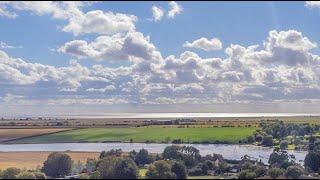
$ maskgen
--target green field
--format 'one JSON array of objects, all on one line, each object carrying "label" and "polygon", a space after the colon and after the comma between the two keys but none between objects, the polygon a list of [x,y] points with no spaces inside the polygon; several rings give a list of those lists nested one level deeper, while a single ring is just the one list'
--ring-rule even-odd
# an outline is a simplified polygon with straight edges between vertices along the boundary
[{"label": "green field", "polygon": [[182,139],[184,143],[217,143],[221,142],[228,143],[236,143],[252,134],[257,128],[233,127],[224,127],[202,128],[197,128],[155,127],[145,127],[143,128],[92,128],[72,130],[71,131],[54,133],[55,134],[43,135],[34,137],[26,138],[18,140],[10,141],[10,143],[50,143],[73,142],[131,142],[151,142],[162,143],[176,139]]}]

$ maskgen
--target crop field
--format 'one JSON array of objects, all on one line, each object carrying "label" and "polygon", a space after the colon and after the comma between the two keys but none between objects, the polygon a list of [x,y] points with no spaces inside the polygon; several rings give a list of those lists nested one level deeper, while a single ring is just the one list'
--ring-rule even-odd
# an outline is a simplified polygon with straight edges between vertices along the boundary
[{"label": "crop field", "polygon": [[68,130],[70,129],[64,128],[44,128],[40,129],[0,129],[0,142],[16,139],[33,136],[44,135],[42,134],[47,134],[64,131]]},{"label": "crop field", "polygon": [[[0,169],[4,169],[10,167],[24,168],[33,169],[37,168],[37,166],[43,166],[43,163],[47,158],[50,153],[51,152],[0,152]],[[87,158],[97,158],[99,157],[99,153],[93,152],[66,152],[66,154],[70,155],[70,156],[74,162],[80,161],[84,164],[86,162]]]},{"label": "crop field", "polygon": [[185,143],[214,143],[216,142],[235,143],[251,135],[257,128],[253,127],[231,127],[189,128],[167,127],[156,127],[148,126],[150,127],[134,128],[92,128],[80,129],[62,132],[28,138],[18,140],[10,141],[10,143],[51,143],[74,142],[147,142],[164,143],[172,141],[170,140],[181,139]]}]

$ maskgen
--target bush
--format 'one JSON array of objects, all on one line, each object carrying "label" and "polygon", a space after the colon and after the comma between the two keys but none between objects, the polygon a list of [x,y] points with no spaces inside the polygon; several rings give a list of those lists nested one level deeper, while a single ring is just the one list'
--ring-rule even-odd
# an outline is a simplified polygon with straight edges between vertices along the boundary
[{"label": "bush", "polygon": [[268,175],[273,178],[275,179],[276,178],[283,175],[284,174],[284,170],[279,168],[272,168],[268,171]]},{"label": "bush", "polygon": [[48,176],[56,178],[58,177],[62,177],[67,175],[70,174],[72,166],[72,161],[69,155],[62,153],[54,152],[49,155],[47,159],[44,163],[43,169],[45,174]]},{"label": "bush", "polygon": [[252,171],[248,169],[247,170],[241,171],[238,176],[240,180],[241,179],[254,179],[256,176],[255,172]]},{"label": "bush", "polygon": [[30,172],[23,172],[19,173],[16,177],[18,179],[36,179],[36,175],[35,177],[34,173]]},{"label": "bush", "polygon": [[257,142],[261,142],[263,140],[263,136],[261,135],[256,135],[255,138],[256,143]]},{"label": "bush", "polygon": [[2,178],[5,179],[16,179],[16,177],[21,171],[20,169],[13,167],[12,167],[5,169],[2,173]]},{"label": "bush", "polygon": [[288,147],[288,142],[286,140],[282,140],[280,143],[280,149],[282,150],[286,150]]},{"label": "bush", "polygon": [[256,169],[254,171],[257,177],[261,177],[265,175],[267,171],[267,169],[263,166],[260,166],[256,167]]},{"label": "bush", "polygon": [[287,178],[298,179],[299,179],[300,176],[303,175],[304,171],[300,166],[289,166],[286,171],[285,175]]},{"label": "bush", "polygon": [[36,179],[46,179],[46,177],[44,173],[40,172],[34,172],[34,174],[36,177]]},{"label": "bush", "polygon": [[83,173],[79,175],[79,179],[90,179],[90,177],[87,173]]},{"label": "bush", "polygon": [[273,146],[273,136],[269,135],[265,136],[264,136],[262,141],[262,145],[269,146]]}]

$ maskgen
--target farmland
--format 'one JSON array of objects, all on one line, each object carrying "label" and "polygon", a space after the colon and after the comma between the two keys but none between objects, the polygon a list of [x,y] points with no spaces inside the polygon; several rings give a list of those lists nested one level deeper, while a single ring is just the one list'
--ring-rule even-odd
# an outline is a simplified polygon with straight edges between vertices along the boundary
[{"label": "farmland", "polygon": [[[51,152],[0,152],[0,169],[11,167],[23,168],[34,169],[38,167],[36,166],[42,166],[44,161],[46,160],[48,156]],[[99,153],[95,152],[65,152],[76,162],[81,161],[79,162],[85,163],[88,157],[89,158],[97,158],[99,157]]]},{"label": "farmland", "polygon": [[44,128],[40,129],[0,129],[0,142],[4,142],[10,140],[33,136],[37,136],[47,134],[64,131],[69,130],[70,129],[64,128]]},{"label": "farmland", "polygon": [[73,130],[64,132],[60,132],[51,134],[26,138],[19,140],[10,141],[10,143],[51,143],[74,142],[146,142],[165,143],[169,142],[173,140],[181,139],[184,143],[214,143],[218,142],[229,143],[236,143],[241,140],[251,135],[257,128],[253,127],[222,127],[184,128],[160,126],[147,126],[149,127],[131,128],[90,128]]}]

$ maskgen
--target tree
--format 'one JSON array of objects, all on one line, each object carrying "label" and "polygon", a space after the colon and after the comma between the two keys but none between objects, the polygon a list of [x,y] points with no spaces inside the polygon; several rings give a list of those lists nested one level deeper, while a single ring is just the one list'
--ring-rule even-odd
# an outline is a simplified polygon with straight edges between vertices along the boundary
[{"label": "tree", "polygon": [[176,178],[175,174],[171,172],[171,167],[169,163],[163,160],[159,160],[159,161],[154,162],[152,166],[151,164],[148,168],[148,172],[147,170],[146,177],[149,179],[174,179]]},{"label": "tree", "polygon": [[102,159],[105,157],[110,156],[115,156],[120,157],[122,153],[122,150],[120,149],[112,149],[112,150],[105,152],[107,151],[102,151],[100,154],[99,158]]},{"label": "tree", "polygon": [[67,175],[70,174],[72,167],[72,161],[69,155],[68,155],[64,153],[54,152],[49,155],[47,159],[44,163],[43,169],[45,174],[48,176],[56,178],[58,177],[62,177]]},{"label": "tree", "polygon": [[138,168],[135,163],[131,158],[127,158],[112,156],[108,156],[108,157],[101,159],[97,164],[97,170],[99,173],[100,178],[105,179],[136,179],[138,174]]},{"label": "tree", "polygon": [[18,179],[36,179],[36,175],[35,177],[34,173],[30,172],[25,172],[25,171],[20,173],[15,177]]},{"label": "tree", "polygon": [[269,135],[265,136],[264,136],[262,141],[262,145],[268,146],[272,146],[273,144],[273,136]]},{"label": "tree", "polygon": [[271,166],[276,167],[280,167],[285,169],[289,166],[294,164],[294,159],[295,159],[293,155],[287,155],[289,154],[285,151],[279,151],[275,149],[270,155],[268,162]]},{"label": "tree", "polygon": [[269,169],[268,173],[270,177],[274,178],[274,179],[284,174],[284,170],[279,168],[272,168],[270,169]]},{"label": "tree", "polygon": [[210,171],[211,170],[212,170],[214,166],[213,162],[209,160],[206,160],[205,163],[208,167]]},{"label": "tree", "polygon": [[180,147],[179,146],[171,145],[173,146],[168,146],[164,149],[163,154],[163,158],[166,159],[174,159],[178,160],[181,159],[181,153],[179,151]]},{"label": "tree", "polygon": [[280,143],[280,149],[282,150],[286,150],[288,147],[288,142],[286,140],[282,140]]},{"label": "tree", "polygon": [[304,172],[304,171],[300,166],[294,165],[296,166],[292,165],[294,166],[289,166],[286,171],[285,176],[288,178],[297,179],[301,178],[300,177]]},{"label": "tree", "polygon": [[316,172],[320,169],[320,153],[319,153],[315,151],[309,151],[305,158],[304,163],[306,168],[309,170]]},{"label": "tree", "polygon": [[171,171],[175,174],[177,179],[186,179],[187,177],[187,169],[185,165],[181,162],[174,162],[171,168]]},{"label": "tree", "polygon": [[151,159],[151,157],[149,155],[147,150],[143,149],[142,149],[136,154],[135,158],[135,162],[139,165],[144,165],[150,163]]},{"label": "tree", "polygon": [[86,162],[85,168],[86,166],[87,172],[89,172],[90,173],[94,171],[97,163],[97,160],[96,159],[88,158]]},{"label": "tree", "polygon": [[2,178],[5,179],[16,179],[16,176],[22,171],[19,169],[14,167],[10,167],[6,169],[2,172]]},{"label": "tree", "polygon": [[241,171],[238,176],[240,180],[241,179],[254,179],[256,176],[255,172],[252,171],[248,169]]}]

